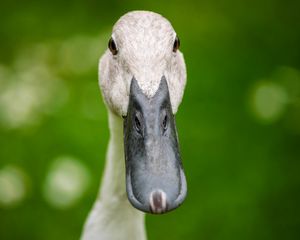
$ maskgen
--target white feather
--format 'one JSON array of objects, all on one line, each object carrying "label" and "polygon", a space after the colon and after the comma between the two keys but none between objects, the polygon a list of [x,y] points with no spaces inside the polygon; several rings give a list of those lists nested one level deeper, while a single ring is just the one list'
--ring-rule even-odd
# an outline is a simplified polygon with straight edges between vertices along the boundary
[{"label": "white feather", "polygon": [[144,11],[135,11],[127,14],[120,18],[113,28],[113,32],[112,36],[118,48],[118,55],[113,55],[108,49],[100,60],[99,69],[99,82],[105,102],[111,110],[119,115],[126,115],[129,98],[129,92],[131,80],[134,76],[143,92],[149,97],[153,96],[157,90],[163,75],[166,77],[168,83],[172,108],[174,115],[177,111],[178,107],[181,102],[186,82],[186,68],[182,53],[179,50],[173,53],[173,46],[176,34],[168,20],[156,13]]}]

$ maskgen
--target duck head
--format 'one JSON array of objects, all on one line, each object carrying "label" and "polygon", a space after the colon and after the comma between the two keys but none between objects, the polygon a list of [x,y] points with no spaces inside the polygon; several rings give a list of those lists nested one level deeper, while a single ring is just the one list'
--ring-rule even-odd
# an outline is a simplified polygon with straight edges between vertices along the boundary
[{"label": "duck head", "polygon": [[99,82],[105,102],[110,110],[124,119],[124,149],[126,169],[126,188],[129,201],[136,208],[142,211],[157,214],[168,212],[178,207],[185,199],[187,188],[185,176],[180,156],[176,126],[174,117],[181,102],[183,96],[186,80],[186,69],[182,53],[178,49],[180,44],[179,39],[170,22],[160,15],[152,12],[140,11],[134,11],[122,16],[114,26],[107,50],[100,60],[99,69]]}]

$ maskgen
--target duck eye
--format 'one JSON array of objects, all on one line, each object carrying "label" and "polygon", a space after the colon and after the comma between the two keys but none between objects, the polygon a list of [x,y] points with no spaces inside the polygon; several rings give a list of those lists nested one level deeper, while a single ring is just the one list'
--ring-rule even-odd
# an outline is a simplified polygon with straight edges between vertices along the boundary
[{"label": "duck eye", "polygon": [[180,41],[178,37],[179,36],[176,36],[173,47],[173,52],[175,52],[179,49],[180,45]]},{"label": "duck eye", "polygon": [[113,39],[114,38],[110,38],[108,43],[108,47],[113,55],[116,55],[118,52],[115,42]]}]

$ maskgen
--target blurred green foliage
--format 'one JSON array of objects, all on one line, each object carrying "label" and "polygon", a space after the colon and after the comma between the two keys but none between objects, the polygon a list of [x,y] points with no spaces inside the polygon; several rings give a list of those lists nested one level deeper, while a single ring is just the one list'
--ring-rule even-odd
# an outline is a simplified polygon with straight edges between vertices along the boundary
[{"label": "blurred green foliage", "polygon": [[[97,69],[98,59],[106,47],[112,26],[119,17],[130,10],[150,10],[160,13],[171,21],[181,40],[181,50],[185,56],[188,72],[188,81],[183,102],[177,115],[177,120],[182,156],[188,182],[188,196],[185,202],[178,210],[163,216],[147,216],[147,230],[149,239],[273,239],[300,239],[300,217],[300,71],[300,2],[291,0],[213,1],[140,1],[134,0],[88,1],[17,1],[13,0],[1,2],[0,40],[0,171],[0,223],[0,239],[65,239],[78,239],[85,219],[96,197],[103,168],[108,137],[107,115],[97,83]],[[77,160],[79,164],[70,167],[70,174],[78,171],[87,178],[88,187],[75,202],[66,207],[51,204],[45,193],[45,182],[54,160],[63,156],[68,156]],[[20,200],[12,204],[6,202],[4,194]],[[11,191],[10,185],[22,190]]]}]

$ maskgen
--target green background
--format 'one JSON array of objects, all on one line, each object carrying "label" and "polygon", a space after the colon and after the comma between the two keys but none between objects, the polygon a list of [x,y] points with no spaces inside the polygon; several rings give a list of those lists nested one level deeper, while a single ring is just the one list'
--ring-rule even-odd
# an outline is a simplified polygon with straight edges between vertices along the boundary
[{"label": "green background", "polygon": [[[103,169],[108,137],[107,115],[97,83],[97,66],[99,58],[106,48],[112,26],[119,17],[130,10],[151,10],[161,14],[170,20],[181,40],[181,49],[185,57],[188,75],[186,90],[183,101],[176,116],[182,157],[188,183],[188,196],[183,205],[175,211],[162,216],[146,216],[148,239],[245,239],[300,239],[300,83],[300,2],[291,0],[211,1],[152,1],[96,1],[92,0],[82,1],[18,1],[1,1],[0,44],[0,204],[0,239],[50,239],[78,239],[85,219],[95,199]],[[56,159],[65,157],[77,160],[80,174],[87,180],[78,199],[68,205],[57,205],[47,198],[47,179]],[[16,202],[3,201],[8,192],[14,192],[16,187],[5,175],[11,168],[23,180],[19,184],[24,193]]]}]

